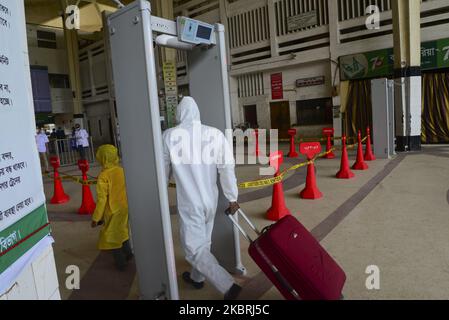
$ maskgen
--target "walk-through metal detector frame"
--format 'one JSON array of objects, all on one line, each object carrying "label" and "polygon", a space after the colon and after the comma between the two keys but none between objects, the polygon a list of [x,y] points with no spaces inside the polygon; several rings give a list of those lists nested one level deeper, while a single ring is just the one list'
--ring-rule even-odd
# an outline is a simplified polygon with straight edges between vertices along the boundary
[{"label": "walk-through metal detector frame", "polygon": [[[162,43],[176,48],[177,34],[176,22],[152,16],[150,2],[139,0],[117,11],[108,18],[108,23],[118,117],[120,128],[120,136],[126,180],[132,239],[135,254],[141,299],[179,299],[167,186],[163,162],[161,125],[153,38],[159,34],[172,36],[171,40]],[[178,43],[180,49],[190,49],[188,56],[190,95],[197,101],[201,114],[202,123],[224,130],[231,127],[230,99],[226,58],[224,26],[216,23],[212,45],[206,47],[189,45]],[[228,204],[220,189],[220,197],[214,229],[212,251],[222,265],[232,273],[243,273],[245,269],[241,263],[239,238],[238,233],[224,213]]]}]

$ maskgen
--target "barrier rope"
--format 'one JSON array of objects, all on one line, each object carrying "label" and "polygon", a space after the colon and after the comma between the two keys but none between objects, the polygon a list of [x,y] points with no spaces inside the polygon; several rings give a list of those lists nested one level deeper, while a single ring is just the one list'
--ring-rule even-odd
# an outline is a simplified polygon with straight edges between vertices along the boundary
[{"label": "barrier rope", "polygon": [[[284,180],[287,174],[292,171],[296,171],[298,169],[306,166],[315,162],[319,158],[325,157],[332,152],[338,150],[334,145],[329,151],[323,152],[314,157],[314,159],[296,164],[284,170],[276,177],[244,182],[238,184],[238,188],[243,189],[258,188],[260,187],[273,185],[280,182]],[[76,176],[70,175],[63,173],[58,173],[61,175],[58,179],[62,181],[66,180],[70,180],[83,185],[94,185],[98,183],[96,179],[84,181],[82,178]],[[347,149],[352,149],[359,144],[357,142],[346,146]],[[327,138],[323,138],[321,139],[316,139],[312,140],[313,142],[322,141],[327,141]],[[176,188],[176,183],[170,183],[167,185],[171,188]],[[46,174],[47,178],[55,179],[52,174]],[[343,139],[340,137],[336,137],[332,140],[338,140]],[[367,136],[362,139],[362,143],[367,140]],[[350,139],[357,139],[355,138],[347,138]]]},{"label": "barrier rope", "polygon": [[[273,185],[282,181],[283,181],[287,173],[291,171],[294,171],[300,168],[308,165],[315,162],[316,159],[324,157],[332,152],[337,150],[337,147],[333,147],[328,151],[324,152],[314,157],[314,159],[300,163],[286,169],[276,177],[272,178],[263,179],[247,182],[243,182],[238,184],[238,188],[243,189],[256,188],[264,186],[268,186]],[[347,149],[352,149],[359,144],[357,143],[359,142],[346,146]],[[362,143],[366,141],[368,137],[366,137],[361,140]]]},{"label": "barrier rope", "polygon": [[[58,180],[63,181],[69,180],[82,185],[93,185],[97,184],[97,179],[93,179],[85,181],[80,177],[79,176],[75,176],[59,172],[60,178],[59,176]],[[45,174],[45,176],[51,179],[55,180],[55,178],[53,174],[47,173],[49,174]]]},{"label": "barrier rope", "polygon": [[[295,143],[308,142],[327,142],[327,137],[324,137],[320,138],[302,138],[296,139],[295,137]],[[342,137],[331,137],[330,139],[331,141],[335,141],[342,140]],[[357,139],[357,137],[347,137],[347,141],[351,141],[352,140],[356,141]],[[290,142],[290,139],[278,139],[279,142]]]}]

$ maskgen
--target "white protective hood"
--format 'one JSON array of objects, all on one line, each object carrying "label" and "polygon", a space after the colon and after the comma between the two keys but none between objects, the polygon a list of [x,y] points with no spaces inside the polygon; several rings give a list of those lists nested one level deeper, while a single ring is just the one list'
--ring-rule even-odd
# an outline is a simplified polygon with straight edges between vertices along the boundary
[{"label": "white protective hood", "polygon": [[195,122],[201,122],[199,109],[198,106],[195,101],[192,97],[184,97],[181,101],[177,108],[177,112],[176,117],[177,123],[184,126],[193,124]]}]

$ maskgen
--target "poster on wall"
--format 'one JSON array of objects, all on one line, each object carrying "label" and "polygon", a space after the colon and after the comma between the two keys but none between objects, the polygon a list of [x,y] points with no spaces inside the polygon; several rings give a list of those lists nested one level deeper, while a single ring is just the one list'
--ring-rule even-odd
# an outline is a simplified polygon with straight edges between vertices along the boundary
[{"label": "poster on wall", "polygon": [[[370,52],[340,57],[341,73],[341,79],[344,80],[368,79],[370,78],[385,77],[393,75],[394,67],[394,53],[393,49],[383,49]],[[449,39],[438,40],[422,43],[421,48],[421,64],[422,70],[432,70],[436,69],[449,68]]]},{"label": "poster on wall", "polygon": [[274,73],[276,74],[271,74],[271,86],[272,96],[272,100],[282,100],[283,98],[283,80],[282,73]]},{"label": "poster on wall", "polygon": [[0,194],[0,275],[19,258],[49,233],[49,229],[45,203],[40,165],[35,140],[35,124],[30,74],[30,70],[28,62],[27,43],[23,2],[15,0],[0,0],[0,44],[9,44],[0,46]]}]

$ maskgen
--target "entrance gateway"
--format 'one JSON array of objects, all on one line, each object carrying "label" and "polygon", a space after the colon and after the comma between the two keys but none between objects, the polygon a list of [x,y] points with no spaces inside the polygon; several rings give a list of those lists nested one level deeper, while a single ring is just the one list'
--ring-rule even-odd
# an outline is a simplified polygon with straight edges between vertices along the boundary
[{"label": "entrance gateway", "polygon": [[[196,101],[200,109],[202,123],[223,130],[231,128],[231,117],[224,28],[221,24],[210,25],[190,18],[178,17],[176,22],[151,16],[151,7],[148,1],[136,1],[112,14],[108,19],[108,23],[118,116],[120,125],[120,134],[128,197],[132,241],[135,253],[141,298],[146,299],[179,299],[167,186],[163,160],[162,137],[154,46],[158,45],[187,51],[189,86],[190,94]],[[224,213],[229,204],[219,186],[220,194],[212,243],[212,250],[222,266],[232,273],[244,274],[245,270],[241,262],[239,237],[238,233]]]}]

